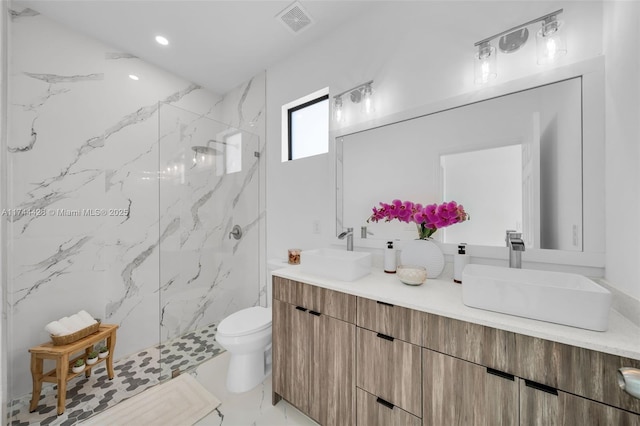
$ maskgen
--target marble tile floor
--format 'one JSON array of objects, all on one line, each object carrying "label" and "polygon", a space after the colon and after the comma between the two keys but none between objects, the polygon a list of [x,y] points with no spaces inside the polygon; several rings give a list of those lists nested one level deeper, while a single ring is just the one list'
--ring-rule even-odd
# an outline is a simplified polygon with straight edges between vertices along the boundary
[{"label": "marble tile floor", "polygon": [[309,426],[318,424],[282,399],[277,405],[272,406],[272,383],[270,375],[259,385],[252,390],[241,394],[232,394],[226,390],[226,373],[230,356],[227,351],[220,355],[200,365],[191,372],[201,384],[221,401],[220,406],[207,416],[195,424],[199,426]]},{"label": "marble tile floor", "polygon": [[39,405],[33,413],[29,413],[30,393],[13,401],[9,408],[11,426],[23,426],[36,424],[72,426],[85,419],[141,392],[149,387],[159,383],[171,376],[171,371],[175,369],[186,371],[193,368],[204,361],[222,353],[223,349],[215,342],[215,325],[211,325],[196,331],[191,332],[173,340],[113,362],[115,375],[113,381],[107,378],[104,363],[93,370],[90,378],[79,376],[68,383],[65,411],[61,416],[56,415],[57,386],[47,383],[43,384]]}]

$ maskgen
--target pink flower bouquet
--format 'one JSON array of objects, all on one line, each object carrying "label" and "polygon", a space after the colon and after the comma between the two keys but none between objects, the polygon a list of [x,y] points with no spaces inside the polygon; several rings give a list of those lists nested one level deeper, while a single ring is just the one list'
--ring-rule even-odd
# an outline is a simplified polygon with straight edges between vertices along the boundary
[{"label": "pink flower bouquet", "polygon": [[445,202],[441,204],[432,204],[424,206],[418,203],[414,203],[410,201],[403,201],[395,199],[391,204],[380,203],[380,207],[374,207],[372,214],[367,221],[377,222],[384,219],[387,222],[396,219],[402,222],[409,223],[415,223],[418,229],[419,239],[426,239],[431,237],[439,228],[443,228],[470,219],[470,216],[465,211],[462,205],[458,205],[455,201]]}]

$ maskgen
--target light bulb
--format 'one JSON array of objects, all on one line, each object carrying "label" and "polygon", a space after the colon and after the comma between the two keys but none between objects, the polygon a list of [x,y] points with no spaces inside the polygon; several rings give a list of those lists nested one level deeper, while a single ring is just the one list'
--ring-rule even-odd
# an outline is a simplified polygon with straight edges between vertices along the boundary
[{"label": "light bulb", "polygon": [[556,47],[556,43],[554,39],[550,38],[547,42],[547,47],[546,45],[547,51],[547,56],[549,60],[553,60],[555,58],[557,50]]},{"label": "light bulb", "polygon": [[170,43],[169,42],[168,39],[160,35],[157,35],[155,38],[156,42],[161,45],[166,46]]},{"label": "light bulb", "polygon": [[343,107],[342,99],[341,97],[337,97],[334,101],[334,118],[336,122],[340,123],[342,122],[344,118]]},{"label": "light bulb", "polygon": [[537,53],[537,62],[542,65],[556,60],[558,57],[567,53],[566,43],[564,33],[564,26],[562,21],[557,21],[555,16],[551,16],[543,21],[541,29],[536,33]]},{"label": "light bulb", "polygon": [[482,62],[481,68],[482,72],[481,76],[481,80],[483,84],[488,82],[490,73],[490,66],[489,62],[486,60]]},{"label": "light bulb", "polygon": [[496,49],[487,43],[479,45],[478,52],[474,55],[475,79],[475,83],[479,85],[485,84],[489,82],[489,80],[496,78],[497,74],[496,69]]},{"label": "light bulb", "polygon": [[375,111],[374,110],[374,109],[372,101],[372,88],[370,84],[367,84],[364,89],[363,96],[363,107],[364,113],[368,115]]}]

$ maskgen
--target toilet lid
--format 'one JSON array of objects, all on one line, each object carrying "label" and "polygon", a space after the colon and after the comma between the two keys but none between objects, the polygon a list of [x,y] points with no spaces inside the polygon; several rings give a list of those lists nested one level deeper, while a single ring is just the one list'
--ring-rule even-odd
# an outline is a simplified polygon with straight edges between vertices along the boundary
[{"label": "toilet lid", "polygon": [[260,331],[265,329],[271,326],[272,318],[272,312],[271,308],[257,307],[250,307],[239,311],[232,314],[223,320],[218,326],[217,333],[228,336],[240,336]]}]

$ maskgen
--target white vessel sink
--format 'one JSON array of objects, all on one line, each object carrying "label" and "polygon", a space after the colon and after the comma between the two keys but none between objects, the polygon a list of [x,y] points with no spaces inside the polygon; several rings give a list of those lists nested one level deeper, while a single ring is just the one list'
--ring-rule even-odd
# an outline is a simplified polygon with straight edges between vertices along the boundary
[{"label": "white vessel sink", "polygon": [[468,306],[534,319],[598,331],[606,331],[608,327],[609,310],[611,303],[611,293],[607,290],[584,276],[568,273],[509,268],[473,264],[465,266],[462,276],[462,284],[463,303]]},{"label": "white vessel sink", "polygon": [[353,281],[367,275],[371,272],[371,254],[367,253],[325,248],[320,249],[306,250],[301,253],[301,263],[302,269],[306,272],[329,278],[345,281]]}]

